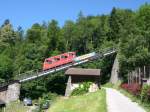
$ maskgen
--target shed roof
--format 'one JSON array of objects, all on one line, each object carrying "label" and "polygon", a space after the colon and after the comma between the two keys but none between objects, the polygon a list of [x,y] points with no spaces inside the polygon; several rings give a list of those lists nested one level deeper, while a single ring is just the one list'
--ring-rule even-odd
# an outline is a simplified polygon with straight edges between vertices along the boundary
[{"label": "shed roof", "polygon": [[85,75],[96,76],[100,76],[100,69],[90,69],[76,68],[70,68],[64,73],[67,75]]}]

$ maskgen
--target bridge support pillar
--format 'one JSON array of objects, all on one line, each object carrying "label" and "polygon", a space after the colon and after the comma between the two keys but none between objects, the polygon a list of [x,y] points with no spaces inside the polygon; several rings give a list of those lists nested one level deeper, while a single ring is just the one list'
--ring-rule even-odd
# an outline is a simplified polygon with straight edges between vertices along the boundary
[{"label": "bridge support pillar", "polygon": [[67,97],[71,94],[71,76],[69,76],[66,89],[65,94],[66,98]]},{"label": "bridge support pillar", "polygon": [[113,67],[112,68],[110,81],[112,84],[116,84],[119,80],[119,62],[116,54],[116,57],[114,61]]},{"label": "bridge support pillar", "polygon": [[6,96],[6,103],[10,103],[9,102],[18,100],[20,95],[20,91],[21,83],[20,85],[19,81],[16,81],[8,85]]}]

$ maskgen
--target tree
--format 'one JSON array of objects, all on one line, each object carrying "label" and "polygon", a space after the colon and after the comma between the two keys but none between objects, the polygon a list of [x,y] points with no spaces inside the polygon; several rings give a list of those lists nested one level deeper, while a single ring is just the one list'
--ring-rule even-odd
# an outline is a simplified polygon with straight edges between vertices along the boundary
[{"label": "tree", "polygon": [[109,23],[110,29],[108,37],[108,40],[111,40],[116,42],[117,44],[119,41],[120,35],[122,32],[121,33],[122,28],[121,23],[124,23],[121,15],[119,14],[123,14],[121,13],[123,12],[119,13],[120,11],[121,10],[117,9],[114,7],[112,10],[111,15],[110,13]]},{"label": "tree", "polygon": [[12,80],[13,75],[12,77],[13,73],[13,67],[12,64],[13,66],[12,62],[13,63],[11,59],[11,57],[10,59],[7,55],[1,54],[0,55],[0,79],[2,79],[6,81],[10,80],[11,78]]},{"label": "tree", "polygon": [[46,52],[46,56],[48,56],[52,54],[52,52],[58,49],[59,51],[58,47],[59,49],[60,35],[60,27],[59,29],[57,21],[53,20],[49,23],[48,27],[47,36],[49,40],[48,41],[48,47]]},{"label": "tree", "polygon": [[0,51],[4,50],[6,47],[10,47],[14,46],[17,38],[16,39],[16,34],[14,30],[13,29],[12,25],[8,22],[5,21],[6,23],[5,22],[0,31]]},{"label": "tree", "polygon": [[68,51],[72,50],[73,48],[73,46],[72,46],[74,42],[73,40],[75,39],[73,39],[75,34],[74,32],[75,24],[71,21],[66,21],[66,22],[63,28],[62,29],[62,34],[64,38],[65,46],[65,50]]}]

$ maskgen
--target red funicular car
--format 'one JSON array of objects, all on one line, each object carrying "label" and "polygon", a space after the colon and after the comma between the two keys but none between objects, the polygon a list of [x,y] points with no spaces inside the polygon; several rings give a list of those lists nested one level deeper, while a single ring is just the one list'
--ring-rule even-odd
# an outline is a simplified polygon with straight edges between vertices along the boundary
[{"label": "red funicular car", "polygon": [[66,53],[59,55],[48,58],[45,59],[43,66],[43,70],[46,70],[56,67],[66,64],[71,63],[76,56],[76,52],[69,52],[67,53]]}]

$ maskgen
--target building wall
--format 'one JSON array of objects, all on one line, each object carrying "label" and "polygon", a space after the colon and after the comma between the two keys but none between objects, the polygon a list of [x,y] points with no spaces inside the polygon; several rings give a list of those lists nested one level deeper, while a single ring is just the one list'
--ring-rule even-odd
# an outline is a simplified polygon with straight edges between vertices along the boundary
[{"label": "building wall", "polygon": [[65,96],[70,96],[72,92],[74,89],[80,87],[78,86],[84,82],[89,82],[87,81],[93,82],[90,87],[89,90],[89,92],[94,92],[98,90],[99,88],[99,81],[100,77],[96,76],[69,76],[67,83],[66,89]]}]

